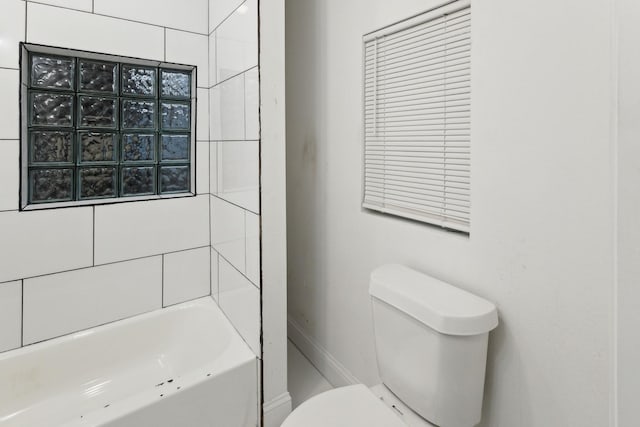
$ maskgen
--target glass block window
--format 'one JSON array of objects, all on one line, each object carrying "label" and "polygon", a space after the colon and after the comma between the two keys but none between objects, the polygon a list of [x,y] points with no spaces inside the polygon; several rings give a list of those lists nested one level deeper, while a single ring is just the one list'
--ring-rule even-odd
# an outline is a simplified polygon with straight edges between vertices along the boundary
[{"label": "glass block window", "polygon": [[195,97],[193,67],[37,46],[24,44],[22,52],[22,187],[22,207],[48,207],[55,205],[110,203],[119,198],[130,200],[193,195],[195,131],[194,121]]}]

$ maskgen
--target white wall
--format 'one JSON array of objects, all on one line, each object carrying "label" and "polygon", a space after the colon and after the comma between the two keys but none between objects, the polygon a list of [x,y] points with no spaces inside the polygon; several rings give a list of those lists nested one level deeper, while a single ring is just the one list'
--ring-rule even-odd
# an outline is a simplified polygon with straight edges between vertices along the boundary
[{"label": "white wall", "polygon": [[640,370],[637,365],[640,358],[640,336],[637,329],[640,324],[640,288],[637,281],[640,276],[640,228],[637,223],[640,216],[640,194],[637,190],[640,179],[640,146],[637,139],[640,134],[640,83],[638,76],[640,72],[640,52],[637,47],[640,36],[640,4],[632,0],[616,0],[616,7],[619,60],[617,64],[619,72],[618,86],[618,103],[617,208],[617,270],[618,276],[617,299],[617,370],[615,379],[618,393],[618,427],[631,427],[637,425],[637,398],[640,387]]},{"label": "white wall", "polygon": [[197,145],[198,157],[208,160],[208,38],[206,20],[207,0],[191,0],[180,4],[180,10],[172,13],[174,2],[164,1],[137,2],[135,8],[128,2],[101,0],[55,0],[32,2],[8,0],[3,2],[0,20],[0,125],[0,234],[0,352],[17,347],[210,294],[209,182],[208,161],[197,165],[197,196],[188,198],[26,212],[18,212],[19,171],[18,96],[19,79],[18,60],[18,43],[22,41],[143,58],[198,65],[198,112]]},{"label": "white wall", "polygon": [[431,274],[494,301],[499,306],[501,325],[491,335],[482,427],[601,427],[609,424],[613,280],[613,151],[610,140],[612,8],[610,0],[518,2],[504,1],[473,1],[472,206],[470,237],[449,233],[435,228],[361,210],[362,138],[361,125],[361,35],[436,5],[436,1],[294,0],[287,2],[287,139],[289,318],[315,353],[324,354],[326,372],[344,367],[344,383],[350,374],[370,385],[378,382],[368,292],[368,274],[382,263],[399,262]]}]

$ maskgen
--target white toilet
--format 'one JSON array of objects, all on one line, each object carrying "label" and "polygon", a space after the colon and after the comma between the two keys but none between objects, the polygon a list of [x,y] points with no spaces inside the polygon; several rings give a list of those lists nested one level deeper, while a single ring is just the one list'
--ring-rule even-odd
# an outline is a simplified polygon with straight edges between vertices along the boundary
[{"label": "white toilet", "polygon": [[369,291],[372,301],[378,367],[383,383],[370,389],[362,384],[338,388],[313,397],[296,408],[283,423],[281,427],[472,427],[480,423],[487,353],[488,333],[498,325],[497,311],[494,304],[465,291],[401,265],[385,265],[372,272]]}]

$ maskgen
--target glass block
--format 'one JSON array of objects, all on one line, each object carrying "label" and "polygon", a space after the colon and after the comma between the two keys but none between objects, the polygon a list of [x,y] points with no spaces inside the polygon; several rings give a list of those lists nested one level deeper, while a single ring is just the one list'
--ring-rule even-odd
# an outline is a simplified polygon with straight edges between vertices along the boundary
[{"label": "glass block", "polygon": [[122,167],[122,195],[126,196],[145,195],[155,194],[155,167],[150,166],[148,167]]},{"label": "glass block", "polygon": [[73,182],[72,178],[73,174],[73,169],[35,169],[30,171],[30,195],[31,201],[35,203],[40,202],[68,201],[73,199]]},{"label": "glass block", "polygon": [[79,126],[88,127],[115,128],[116,126],[117,99],[108,98],[90,97],[82,96],[79,100]]},{"label": "glass block", "polygon": [[80,162],[112,162],[116,160],[115,153],[116,153],[117,135],[113,133],[89,132],[79,132],[80,148]]},{"label": "glass block", "polygon": [[185,98],[190,98],[191,90],[190,73],[177,71],[161,70],[162,96]]},{"label": "glass block", "polygon": [[116,169],[111,167],[93,167],[91,168],[81,168],[79,171],[80,179],[79,177],[80,198],[84,199],[116,197]]},{"label": "glass block", "polygon": [[108,63],[85,61],[79,61],[79,90],[82,91],[108,92],[113,93],[116,91],[117,74],[117,65]]},{"label": "glass block", "polygon": [[71,132],[45,131],[33,131],[30,135],[30,158],[32,163],[68,163],[73,162],[73,136]]},{"label": "glass block", "polygon": [[190,139],[189,135],[168,135],[162,135],[161,160],[165,161],[178,160],[189,161]]},{"label": "glass block", "polygon": [[74,77],[75,63],[72,58],[54,57],[39,55],[33,55],[31,67],[31,86],[53,89],[74,90]]},{"label": "glass block", "polygon": [[190,104],[178,103],[162,102],[161,111],[162,129],[183,130],[190,130]]},{"label": "glass block", "polygon": [[161,193],[170,193],[187,192],[189,191],[190,175],[189,166],[160,166],[160,189]]},{"label": "glass block", "polygon": [[129,161],[151,161],[155,160],[155,134],[124,134],[122,138],[122,161],[128,162]]},{"label": "glass block", "polygon": [[155,102],[149,101],[145,101],[123,100],[122,112],[122,127],[128,129],[136,129],[155,128]]},{"label": "glass block", "polygon": [[73,125],[72,115],[73,111],[73,95],[41,93],[33,93],[31,99],[32,108],[31,119],[31,123],[34,125],[59,126],[65,126],[69,127]]},{"label": "glass block", "polygon": [[127,94],[145,96],[155,96],[156,92],[156,70],[153,68],[138,67],[130,65],[122,65],[122,93]]}]

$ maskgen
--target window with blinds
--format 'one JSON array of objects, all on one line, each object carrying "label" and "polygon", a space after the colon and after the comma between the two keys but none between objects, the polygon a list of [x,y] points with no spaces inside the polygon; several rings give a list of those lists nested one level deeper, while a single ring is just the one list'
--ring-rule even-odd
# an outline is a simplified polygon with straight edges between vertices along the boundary
[{"label": "window with blinds", "polygon": [[470,211],[470,43],[471,10],[469,1],[457,1],[408,20],[364,36],[364,188],[363,207],[469,233]]}]

